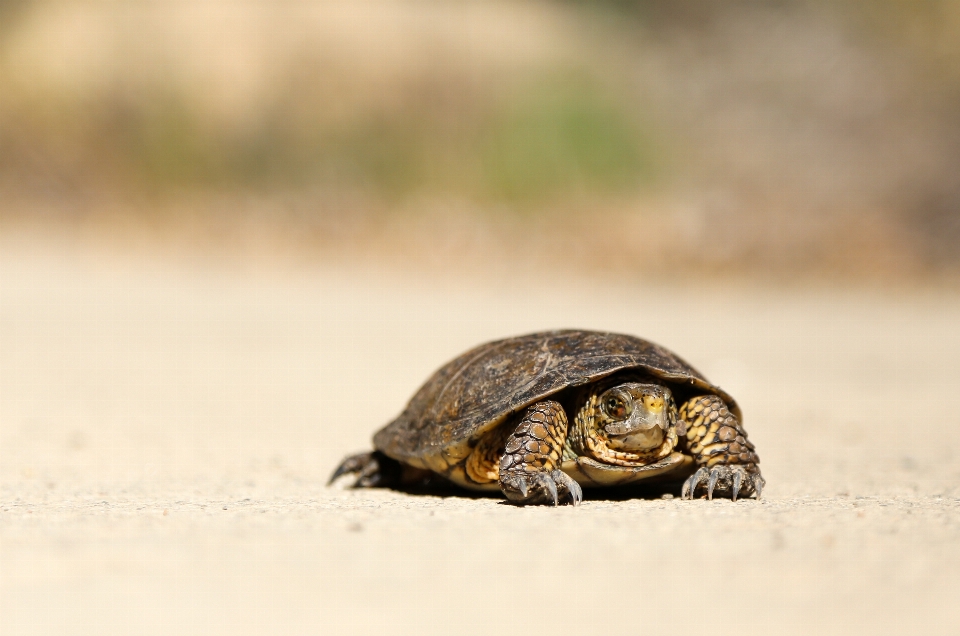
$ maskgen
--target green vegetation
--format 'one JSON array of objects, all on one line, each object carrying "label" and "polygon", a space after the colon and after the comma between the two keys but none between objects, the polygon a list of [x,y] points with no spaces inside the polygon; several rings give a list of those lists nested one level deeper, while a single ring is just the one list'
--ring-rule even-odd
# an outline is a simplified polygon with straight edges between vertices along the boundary
[{"label": "green vegetation", "polygon": [[612,192],[632,188],[650,181],[658,169],[650,135],[643,130],[638,121],[627,116],[624,105],[616,103],[588,84],[570,82],[543,85],[509,106],[498,115],[485,136],[481,151],[483,185],[487,192],[507,200],[537,200],[556,194],[565,194],[571,190]]},{"label": "green vegetation", "polygon": [[[539,82],[471,111],[450,114],[427,109],[377,113],[341,127],[277,116],[271,110],[241,130],[224,132],[203,126],[184,100],[169,95],[149,100],[139,109],[128,108],[96,128],[97,143],[112,145],[111,155],[131,170],[133,178],[149,187],[253,187],[282,188],[346,184],[374,191],[391,200],[432,191],[501,202],[528,204],[551,200],[576,192],[598,194],[622,192],[650,183],[659,170],[650,136],[638,118],[628,115],[628,105],[610,98],[599,86],[580,80]],[[116,108],[102,108],[102,112],[119,112]]]}]

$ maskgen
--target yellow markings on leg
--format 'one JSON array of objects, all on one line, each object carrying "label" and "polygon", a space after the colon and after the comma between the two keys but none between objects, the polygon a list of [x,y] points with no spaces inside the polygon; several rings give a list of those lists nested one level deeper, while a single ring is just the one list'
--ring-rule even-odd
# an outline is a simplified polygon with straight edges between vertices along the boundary
[{"label": "yellow markings on leg", "polygon": [[[543,413],[533,412],[529,414],[529,421],[518,430],[512,430],[516,422],[505,422],[496,429],[485,434],[463,464],[467,479],[477,484],[484,484],[499,481],[501,459],[506,451],[510,451],[522,465],[522,470],[529,472],[544,470],[548,472],[559,466],[566,436],[566,417],[559,405],[551,406],[543,405],[547,410],[558,409],[556,418],[546,418]],[[507,442],[513,435],[516,447],[506,448]]]},{"label": "yellow markings on leg", "polygon": [[504,452],[505,443],[511,432],[509,426],[501,425],[497,429],[487,432],[480,440],[476,447],[466,460],[464,468],[467,478],[476,484],[483,484],[499,481],[499,467],[500,459]]},{"label": "yellow markings on leg", "polygon": [[719,397],[710,395],[691,399],[680,408],[679,417],[688,422],[686,441],[689,449],[697,460],[698,464],[710,467],[719,464],[748,464],[754,466],[759,462],[754,446],[746,437],[746,433],[735,416],[729,410]]},{"label": "yellow markings on leg", "polygon": [[504,428],[509,431],[502,449],[499,466],[501,479],[511,479],[510,474],[521,473],[551,472],[559,466],[564,444],[567,436],[567,417],[562,405],[554,401],[543,401],[529,407],[513,431],[509,425]]}]

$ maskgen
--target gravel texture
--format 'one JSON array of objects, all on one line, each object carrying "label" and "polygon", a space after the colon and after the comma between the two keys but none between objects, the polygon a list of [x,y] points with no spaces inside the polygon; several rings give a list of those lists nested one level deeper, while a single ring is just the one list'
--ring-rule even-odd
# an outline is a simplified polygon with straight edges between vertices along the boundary
[{"label": "gravel texture", "polygon": [[[954,634],[960,627],[960,462],[956,397],[960,373],[960,295],[942,290],[789,289],[549,278],[535,284],[441,274],[412,276],[331,264],[286,269],[249,262],[130,254],[118,256],[62,245],[0,241],[0,632],[7,634],[482,634],[531,629],[553,633],[878,634]],[[580,508],[514,508],[493,497],[445,496],[325,488],[325,480],[343,454],[366,448],[373,431],[397,413],[430,371],[472,345],[506,335],[559,327],[604,329],[639,334],[672,348],[739,399],[768,484],[763,501],[682,501],[677,498],[618,499],[594,490]]]}]

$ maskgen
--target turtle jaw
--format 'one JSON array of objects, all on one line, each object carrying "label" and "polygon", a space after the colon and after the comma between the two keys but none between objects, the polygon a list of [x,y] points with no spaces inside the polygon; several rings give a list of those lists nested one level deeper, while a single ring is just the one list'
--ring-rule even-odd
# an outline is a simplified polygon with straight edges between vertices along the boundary
[{"label": "turtle jaw", "polygon": [[[608,434],[609,446],[614,449],[636,452],[648,451],[657,448],[663,443],[667,427],[666,416],[656,416],[645,418],[637,418],[638,424],[622,434]],[[625,424],[636,419],[632,417]]]}]

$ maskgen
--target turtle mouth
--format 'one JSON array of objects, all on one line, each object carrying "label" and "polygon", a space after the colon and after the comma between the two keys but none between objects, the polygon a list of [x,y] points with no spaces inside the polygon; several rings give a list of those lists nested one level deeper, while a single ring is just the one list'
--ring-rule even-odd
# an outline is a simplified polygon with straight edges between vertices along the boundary
[{"label": "turtle mouth", "polygon": [[665,437],[663,429],[658,427],[622,436],[610,437],[608,442],[610,447],[617,450],[631,451],[635,452],[640,451],[647,451],[655,449],[661,446]]},{"label": "turtle mouth", "polygon": [[619,450],[644,451],[659,447],[663,441],[668,424],[665,411],[661,409],[654,411],[643,408],[637,408],[626,421],[607,424],[604,428],[609,437],[609,443],[611,447]]}]

